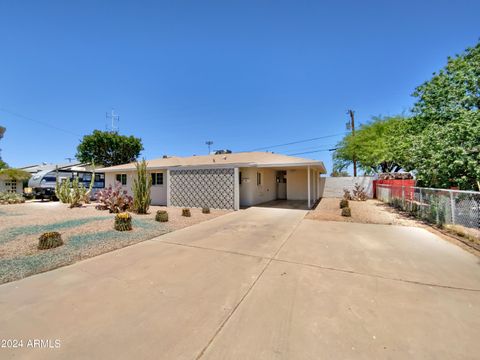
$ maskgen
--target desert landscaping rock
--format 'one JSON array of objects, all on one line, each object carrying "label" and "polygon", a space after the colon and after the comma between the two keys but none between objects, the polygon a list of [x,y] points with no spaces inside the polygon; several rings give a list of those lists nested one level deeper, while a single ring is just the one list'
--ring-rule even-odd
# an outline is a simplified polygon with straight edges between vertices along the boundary
[{"label": "desert landscaping rock", "polygon": [[[180,209],[155,206],[151,206],[149,214],[143,215],[132,214],[133,220],[133,230],[127,233],[119,233],[113,229],[114,215],[105,211],[95,210],[95,204],[89,204],[83,207],[70,209],[64,204],[57,202],[31,202],[23,204],[3,206],[0,218],[0,283],[11,281],[66,265],[87,258],[153,238],[166,233],[217,217],[229,212],[225,210],[214,210],[209,214],[203,214],[201,209],[191,209],[192,217],[182,217]],[[61,248],[45,250],[38,250],[38,238],[43,232],[56,231],[60,232],[65,243]],[[167,210],[169,214],[169,223],[160,223],[155,221],[156,210]]]}]

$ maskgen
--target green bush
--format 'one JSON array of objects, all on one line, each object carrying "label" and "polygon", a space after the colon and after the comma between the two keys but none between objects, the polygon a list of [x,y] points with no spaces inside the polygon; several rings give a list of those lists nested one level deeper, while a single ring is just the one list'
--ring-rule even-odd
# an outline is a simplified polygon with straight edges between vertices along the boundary
[{"label": "green bush", "polygon": [[343,198],[340,202],[340,208],[342,209],[348,207],[349,207],[349,203],[348,200],[344,199]]},{"label": "green bush", "polygon": [[38,249],[42,250],[54,248],[63,245],[63,241],[59,232],[48,232],[43,234],[42,234],[39,239]]},{"label": "green bush", "polygon": [[342,207],[341,215],[345,217],[351,217],[351,209],[348,207],[344,207],[343,209]]},{"label": "green bush", "polygon": [[4,192],[0,192],[0,204],[4,205],[7,204],[14,204],[23,203],[25,202],[25,198],[20,194],[16,193]]},{"label": "green bush", "polygon": [[117,213],[115,217],[114,228],[115,230],[120,231],[128,231],[132,230],[132,218],[130,214],[126,212],[122,212],[124,213]]},{"label": "green bush", "polygon": [[203,207],[202,209],[202,213],[205,214],[210,214],[210,208],[207,207]]},{"label": "green bush", "polygon": [[187,217],[191,217],[191,212],[189,208],[183,208],[182,211],[182,216]]},{"label": "green bush", "polygon": [[159,222],[168,222],[168,212],[164,210],[158,210],[156,214],[155,220]]}]

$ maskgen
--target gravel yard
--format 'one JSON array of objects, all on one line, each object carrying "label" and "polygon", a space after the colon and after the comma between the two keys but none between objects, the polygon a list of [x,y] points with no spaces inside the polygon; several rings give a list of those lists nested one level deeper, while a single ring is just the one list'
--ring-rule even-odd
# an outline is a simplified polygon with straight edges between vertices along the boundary
[{"label": "gravel yard", "polygon": [[[203,214],[200,209],[191,209],[192,217],[181,217],[181,209],[151,206],[149,214],[145,215],[132,214],[133,220],[133,231],[119,232],[113,229],[114,214],[94,209],[96,204],[89,204],[80,208],[69,209],[67,205],[56,202],[29,202],[24,204],[6,205],[0,207],[0,283],[16,280],[34,274],[52,269],[136,243],[225,214],[230,211],[212,209],[210,214]],[[57,248],[48,250],[37,250],[38,239],[41,234],[50,231],[57,231],[61,233],[65,244]],[[156,211],[161,209],[167,210],[169,215],[169,222],[161,223],[154,220]]]}]

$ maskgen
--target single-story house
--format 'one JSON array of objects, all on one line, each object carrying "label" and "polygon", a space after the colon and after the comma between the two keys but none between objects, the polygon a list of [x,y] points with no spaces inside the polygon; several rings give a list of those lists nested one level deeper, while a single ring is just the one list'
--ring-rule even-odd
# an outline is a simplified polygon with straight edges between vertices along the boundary
[{"label": "single-story house", "polygon": [[[304,200],[310,208],[320,196],[320,175],[327,173],[322,161],[301,158],[267,152],[242,152],[234,153],[185,157],[165,157],[147,161],[147,167],[152,179],[151,198],[152,205],[161,205],[181,207],[206,207],[238,210],[240,207],[251,206],[275,200]],[[105,186],[114,185],[117,180],[131,194],[136,171],[135,162],[101,169],[105,174]]]},{"label": "single-story house", "polygon": [[4,192],[22,194],[23,192],[23,187],[24,183],[30,176],[30,174],[20,169],[10,168],[5,169],[0,169],[0,192]]}]

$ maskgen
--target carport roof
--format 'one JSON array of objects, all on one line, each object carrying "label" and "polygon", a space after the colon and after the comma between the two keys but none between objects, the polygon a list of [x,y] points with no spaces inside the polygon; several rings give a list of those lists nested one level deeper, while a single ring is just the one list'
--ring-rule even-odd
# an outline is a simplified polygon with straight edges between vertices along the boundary
[{"label": "carport roof", "polygon": [[[165,169],[183,167],[226,167],[230,166],[237,167],[304,167],[310,166],[319,169],[321,173],[327,173],[322,161],[302,158],[279,154],[268,152],[240,152],[237,153],[183,157],[177,157],[175,156],[163,158],[159,158],[147,161],[148,169]],[[106,172],[130,171],[135,170],[135,162],[127,164],[104,168],[100,170]]]}]

